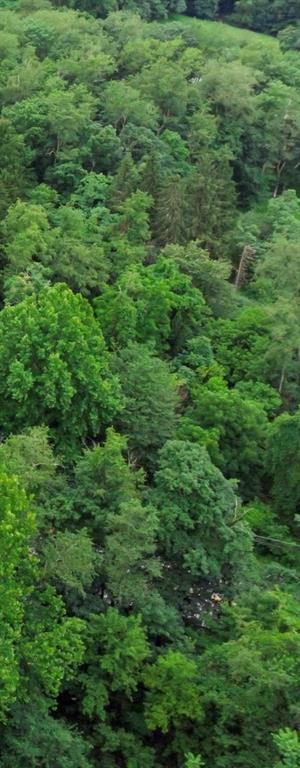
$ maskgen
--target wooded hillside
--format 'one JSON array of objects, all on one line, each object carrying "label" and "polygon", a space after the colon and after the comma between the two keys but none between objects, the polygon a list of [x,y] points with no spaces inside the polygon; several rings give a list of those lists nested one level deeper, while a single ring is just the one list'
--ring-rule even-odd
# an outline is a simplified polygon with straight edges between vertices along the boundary
[{"label": "wooded hillside", "polygon": [[[52,6],[47,0],[23,0],[0,11],[1,97],[0,464],[0,764],[1,768],[294,768],[300,767],[299,723],[300,635],[299,576],[300,462],[300,64],[297,25],[269,37],[222,22],[180,17],[172,21],[145,20],[184,10],[183,5],[154,2],[128,6],[116,11],[114,3],[80,4],[79,9]],[[297,19],[300,3],[237,1],[234,15],[248,25],[271,33]],[[194,12],[209,16],[233,12],[232,4],[195,1]]]}]

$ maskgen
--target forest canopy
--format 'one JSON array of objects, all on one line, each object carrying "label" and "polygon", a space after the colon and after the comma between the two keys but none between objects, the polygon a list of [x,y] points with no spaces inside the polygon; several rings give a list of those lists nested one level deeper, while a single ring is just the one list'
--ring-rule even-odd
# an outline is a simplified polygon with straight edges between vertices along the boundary
[{"label": "forest canopy", "polygon": [[299,462],[300,458],[300,57],[300,2],[258,0],[141,1],[81,0],[52,4],[47,0],[6,0],[0,10],[1,165],[0,170],[0,616],[0,768],[300,768],[299,718],[300,624]]}]

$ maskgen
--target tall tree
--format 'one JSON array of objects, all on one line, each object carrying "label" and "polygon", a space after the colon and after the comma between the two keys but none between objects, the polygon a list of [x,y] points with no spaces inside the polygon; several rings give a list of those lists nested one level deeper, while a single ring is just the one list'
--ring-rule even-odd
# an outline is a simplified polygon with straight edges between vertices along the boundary
[{"label": "tall tree", "polygon": [[49,425],[59,444],[70,453],[75,446],[88,435],[96,435],[111,419],[121,403],[117,379],[109,371],[109,358],[100,329],[87,302],[79,295],[74,295],[66,286],[58,285],[26,299],[15,306],[7,306],[0,315],[1,338],[0,351],[0,388],[2,400],[1,421],[6,432],[44,422]]},{"label": "tall tree", "polygon": [[151,499],[158,509],[160,525],[158,534],[159,544],[158,550],[163,560],[170,568],[166,570],[165,583],[168,589],[168,599],[179,603],[187,618],[196,622],[200,619],[204,604],[209,594],[219,589],[227,591],[233,584],[243,578],[240,563],[241,551],[245,561],[251,549],[249,534],[246,528],[239,521],[237,513],[238,503],[232,486],[212,463],[205,448],[187,441],[172,440],[167,442],[160,452],[160,464],[155,476],[155,487],[151,494]]},{"label": "tall tree", "polygon": [[133,344],[127,348],[123,350],[116,361],[115,368],[120,378],[125,398],[125,408],[117,419],[118,426],[128,437],[128,445],[134,461],[140,463],[148,469],[152,469],[157,460],[157,451],[172,434],[175,428],[177,420],[176,410],[179,403],[176,378],[170,371],[166,362],[158,358],[144,345]]}]

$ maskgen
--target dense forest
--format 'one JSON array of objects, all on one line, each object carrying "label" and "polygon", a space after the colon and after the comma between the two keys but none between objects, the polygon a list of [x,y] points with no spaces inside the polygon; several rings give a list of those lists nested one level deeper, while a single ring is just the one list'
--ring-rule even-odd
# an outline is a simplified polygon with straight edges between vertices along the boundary
[{"label": "dense forest", "polygon": [[0,767],[10,768],[300,768],[300,316],[300,28],[300,2],[192,0],[186,9],[183,0],[130,0],[121,7],[113,0],[79,0],[62,7],[44,0],[10,0],[0,9],[1,186],[0,361]]}]

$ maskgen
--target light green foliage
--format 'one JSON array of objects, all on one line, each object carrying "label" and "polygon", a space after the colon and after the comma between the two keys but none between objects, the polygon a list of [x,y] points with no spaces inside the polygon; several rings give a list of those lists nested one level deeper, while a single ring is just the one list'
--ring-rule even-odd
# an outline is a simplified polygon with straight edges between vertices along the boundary
[{"label": "light green foliage", "polygon": [[19,658],[21,653],[19,649],[24,621],[24,599],[29,595],[35,563],[35,559],[30,549],[30,539],[34,531],[34,519],[31,507],[24,492],[19,486],[15,478],[10,478],[1,472],[0,489],[0,521],[1,575],[0,598],[1,624],[1,677],[0,712],[1,720],[10,704],[14,701],[20,680]]},{"label": "light green foliage", "polygon": [[3,471],[9,474],[16,475],[26,492],[34,495],[36,499],[40,498],[47,489],[51,491],[55,483],[55,474],[58,466],[58,462],[53,453],[52,447],[49,441],[49,432],[48,428],[39,426],[29,429],[18,435],[12,435],[4,442],[0,446],[0,464]]},{"label": "light green foliage", "polygon": [[136,82],[151,105],[153,101],[159,111],[164,123],[168,125],[172,124],[170,117],[175,121],[184,115],[187,99],[187,84],[182,70],[179,64],[161,59],[142,70],[141,74],[135,76]]},{"label": "light green foliage", "polygon": [[120,227],[123,235],[125,235],[131,245],[136,245],[149,239],[150,232],[148,224],[148,218],[147,213],[152,201],[147,194],[138,190],[137,192],[131,194],[124,202],[121,209],[121,216]]},{"label": "light green foliage", "polygon": [[83,294],[87,294],[106,279],[108,272],[108,266],[105,255],[98,226],[92,216],[88,217],[80,210],[65,206],[61,206],[59,213],[53,216],[55,227],[53,231],[53,253],[51,265],[52,280],[65,282],[75,291],[79,290]]},{"label": "light green foliage", "polygon": [[195,663],[177,651],[169,650],[166,654],[159,657],[156,663],[146,668],[143,677],[147,691],[145,702],[145,718],[150,730],[160,729],[165,734],[171,726],[177,728],[190,721],[198,722],[202,720],[202,711],[197,682],[197,669]]},{"label": "light green foliage", "polygon": [[207,309],[201,294],[191,283],[190,277],[183,274],[172,259],[163,256],[153,265],[138,269],[131,268],[124,271],[120,280],[113,286],[107,285],[101,296],[95,300],[96,315],[99,319],[107,343],[114,347],[123,347],[131,341],[136,341],[140,343],[155,342],[157,350],[179,348],[184,344],[185,338],[195,333],[202,325],[207,314]]},{"label": "light green foliage", "polygon": [[261,139],[261,143],[267,142],[268,150],[265,161],[265,169],[273,178],[273,193],[275,197],[284,186],[285,179],[289,183],[297,162],[298,142],[298,129],[300,117],[300,102],[297,89],[275,78],[257,98],[258,111],[262,110],[261,119],[263,123],[264,135]]},{"label": "light green foliage", "polygon": [[[62,601],[50,587],[35,590],[38,579],[38,562],[31,544],[34,531],[34,519],[30,504],[15,478],[2,474],[0,499],[1,509],[1,528],[0,532],[1,552],[1,632],[2,673],[1,718],[5,713],[7,708],[15,699],[19,688],[22,699],[28,687],[37,690],[41,687],[49,695],[57,696],[64,678],[72,675],[74,667],[81,661],[83,653],[83,644],[81,638],[83,623],[78,618],[67,618]],[[26,672],[25,677],[23,670],[25,666]]]},{"label": "light green foliage", "polygon": [[10,208],[3,224],[3,232],[6,243],[5,252],[8,264],[5,271],[6,279],[6,286],[10,286],[12,282],[12,276],[26,276],[36,269],[36,263],[41,264],[41,271],[45,279],[51,277],[55,281],[65,281],[74,289],[80,289],[84,294],[105,278],[108,271],[103,248],[99,240],[99,228],[93,220],[84,215],[83,211],[62,205],[57,213],[51,212],[49,217],[44,206],[25,203],[19,201]]},{"label": "light green foliage", "polygon": [[66,616],[65,606],[62,600],[51,587],[47,586],[35,599],[33,598],[28,609],[27,620],[27,634],[22,639],[20,644],[23,657],[34,687],[41,688],[47,696],[57,697],[62,685],[63,681],[72,678],[74,671],[83,659],[84,651],[83,635],[84,623],[81,619]]},{"label": "light green foliage", "polygon": [[90,95],[83,85],[74,85],[68,91],[60,89],[60,82],[58,89],[51,91],[47,100],[47,104],[49,131],[56,143],[56,152],[69,145],[78,142],[87,122],[90,120],[94,102]]},{"label": "light green foliage", "polygon": [[51,582],[77,591],[84,596],[85,594],[85,589],[91,585],[95,572],[97,561],[97,555],[93,548],[92,542],[85,529],[75,533],[68,531],[60,532],[48,539],[43,549],[44,569],[45,578]]},{"label": "light green foliage", "polygon": [[4,216],[8,208],[29,185],[30,175],[29,165],[31,157],[31,154],[24,140],[24,137],[16,131],[13,124],[7,119],[2,117],[0,121],[0,134],[3,157],[1,165],[0,181],[1,199],[1,216]]},{"label": "light green foliage", "polygon": [[297,25],[289,26],[279,32],[278,38],[279,38],[281,47],[284,51],[292,49],[293,50],[299,50],[299,21]]},{"label": "light green foliage", "polygon": [[10,271],[14,273],[22,272],[26,270],[33,260],[38,260],[47,267],[51,258],[49,251],[51,247],[51,237],[50,228],[46,212],[42,206],[31,205],[21,202],[19,199],[9,210],[6,218],[3,224],[3,232],[7,244],[5,249],[5,253],[10,266]]},{"label": "light green foliage", "polygon": [[202,768],[203,765],[204,767],[204,763],[200,755],[195,756],[191,753],[189,753],[184,757],[186,758],[185,767],[186,768]]},{"label": "light green foliage", "polygon": [[237,62],[223,62],[221,68],[216,60],[208,63],[204,73],[202,88],[203,93],[208,96],[218,114],[223,110],[228,118],[239,120],[242,115],[249,113],[254,107],[252,96],[256,82],[255,72],[248,67]]},{"label": "light green foliage", "polygon": [[38,529],[46,528],[53,524],[54,519],[59,525],[64,516],[63,509],[68,507],[70,499],[70,491],[67,478],[62,472],[62,457],[54,455],[53,446],[49,433],[49,427],[40,426],[27,429],[20,434],[10,435],[0,446],[0,466],[2,470],[10,475],[16,475],[27,494],[33,495]]},{"label": "light green foliage", "polygon": [[125,83],[119,82],[112,82],[106,87],[105,98],[105,114],[107,121],[117,128],[122,128],[129,121],[134,124],[155,128],[157,121],[157,111],[154,104],[148,99],[143,99],[139,90]]},{"label": "light green foliage", "polygon": [[0,356],[0,365],[2,408],[2,423],[7,432],[14,426],[18,428],[34,425],[39,422],[46,422],[52,429],[59,443],[69,449],[88,434],[95,435],[120,406],[120,400],[117,380],[110,374],[108,356],[100,329],[87,302],[80,296],[73,295],[69,289],[62,285],[44,290],[37,296],[29,297],[14,307],[7,306],[0,316],[1,335]]},{"label": "light green foliage", "polygon": [[271,344],[267,356],[278,370],[277,386],[281,394],[285,386],[294,359],[298,352],[300,341],[298,332],[299,322],[299,306],[297,284],[299,269],[299,251],[297,241],[289,241],[279,236],[275,240],[259,266],[257,284],[258,288],[267,298],[272,327],[271,336]]},{"label": "light green foliage", "polygon": [[[215,429],[218,437],[218,450],[212,449],[212,458],[222,470],[226,476],[240,480],[242,496],[252,497],[260,489],[260,485],[264,471],[264,451],[266,442],[268,422],[267,416],[260,390],[257,397],[255,390],[250,389],[249,393],[238,386],[230,390],[224,380],[218,375],[213,375],[208,380],[203,382],[200,376],[198,381],[193,382],[191,389],[193,404],[187,412],[192,421],[207,429]],[[276,406],[280,402],[275,398]]]},{"label": "light green foliage", "polygon": [[276,768],[297,768],[300,764],[300,746],[297,732],[292,730],[289,728],[278,730],[278,734],[274,734],[274,742],[282,758],[279,762],[276,763]]}]

